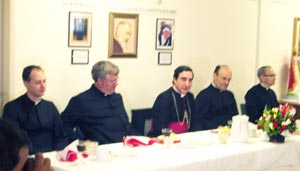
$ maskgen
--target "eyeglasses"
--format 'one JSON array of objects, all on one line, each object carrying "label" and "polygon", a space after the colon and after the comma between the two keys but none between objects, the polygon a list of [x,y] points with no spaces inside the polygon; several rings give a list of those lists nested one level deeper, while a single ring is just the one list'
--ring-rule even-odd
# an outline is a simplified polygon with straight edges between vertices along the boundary
[{"label": "eyeglasses", "polygon": [[116,79],[104,79],[107,81],[111,84],[115,84],[118,83],[119,79],[118,78]]},{"label": "eyeglasses", "polygon": [[277,75],[273,74],[268,74],[270,75],[262,75],[265,77],[275,77]]}]

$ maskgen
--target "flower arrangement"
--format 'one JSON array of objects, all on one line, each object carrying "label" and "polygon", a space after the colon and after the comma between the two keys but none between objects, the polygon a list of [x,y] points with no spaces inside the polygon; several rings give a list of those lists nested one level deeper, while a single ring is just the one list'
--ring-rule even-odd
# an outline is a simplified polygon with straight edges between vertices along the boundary
[{"label": "flower arrangement", "polygon": [[296,130],[296,126],[295,122],[296,118],[294,116],[296,112],[295,108],[291,105],[285,104],[275,108],[269,109],[265,106],[263,113],[258,122],[257,127],[259,129],[261,129],[267,133],[269,137],[280,135],[285,131],[293,132]]}]

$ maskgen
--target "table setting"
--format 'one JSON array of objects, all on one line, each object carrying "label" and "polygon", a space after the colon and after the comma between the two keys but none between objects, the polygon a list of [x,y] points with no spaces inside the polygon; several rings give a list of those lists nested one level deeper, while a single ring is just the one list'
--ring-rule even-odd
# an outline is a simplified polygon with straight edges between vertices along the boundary
[{"label": "table setting", "polygon": [[[157,137],[151,138],[143,136],[130,136],[124,137],[122,142],[102,145],[97,143],[97,148],[89,148],[93,143],[89,141],[85,141],[86,149],[81,154],[78,150],[77,145],[81,143],[77,140],[72,143],[63,152],[55,152],[45,153],[45,156],[50,158],[54,169],[58,171],[76,171],[101,169],[106,170],[125,170],[138,171],[145,170],[150,171],[173,170],[231,170],[277,170],[273,168],[280,168],[287,167],[289,171],[300,166],[300,136],[297,134],[290,134],[286,135],[285,143],[281,144],[269,142],[268,136],[263,130],[257,129],[257,125],[248,122],[238,122],[234,119],[231,126],[223,126],[213,130],[200,131],[177,134],[169,132]],[[67,155],[66,151],[70,151],[82,156],[73,161],[66,161],[62,156]],[[225,135],[226,140],[220,138],[221,133]],[[239,134],[247,129],[247,136],[245,139],[245,133]],[[261,161],[262,158],[268,158],[266,162]],[[244,128],[237,130],[233,134],[235,128]],[[238,139],[238,135],[242,135],[242,139]],[[68,155],[72,156],[72,153]]]}]

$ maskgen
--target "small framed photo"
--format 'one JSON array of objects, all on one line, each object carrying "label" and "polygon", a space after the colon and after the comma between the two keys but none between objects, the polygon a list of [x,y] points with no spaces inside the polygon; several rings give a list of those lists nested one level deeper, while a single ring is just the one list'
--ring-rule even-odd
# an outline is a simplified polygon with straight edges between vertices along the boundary
[{"label": "small framed photo", "polygon": [[110,13],[109,16],[109,46],[108,53],[109,57],[137,57],[138,41],[138,28],[139,16],[138,14],[116,13]]},{"label": "small framed photo", "polygon": [[157,19],[156,24],[156,49],[159,50],[172,50],[174,45],[174,30],[175,20],[173,19]]},{"label": "small framed photo", "polygon": [[170,52],[159,52],[158,55],[158,64],[161,65],[171,65],[172,63],[172,53]]},{"label": "small framed photo", "polygon": [[88,64],[89,62],[89,50],[74,50],[73,48],[71,56],[71,63],[74,64]]},{"label": "small framed photo", "polygon": [[68,46],[71,47],[91,47],[91,43],[92,25],[92,13],[76,12],[69,12],[69,33]]}]

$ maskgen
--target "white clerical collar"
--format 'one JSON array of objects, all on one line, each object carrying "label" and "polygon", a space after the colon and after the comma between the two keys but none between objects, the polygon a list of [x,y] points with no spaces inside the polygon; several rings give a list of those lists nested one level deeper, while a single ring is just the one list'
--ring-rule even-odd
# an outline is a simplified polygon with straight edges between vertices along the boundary
[{"label": "white clerical collar", "polygon": [[212,82],[212,86],[217,89],[221,92],[223,91],[221,90]]},{"label": "white clerical collar", "polygon": [[186,94],[183,94],[178,91],[174,85],[173,86],[174,91],[178,93],[178,95],[179,93],[181,98],[185,97]]},{"label": "white clerical collar", "polygon": [[265,85],[261,83],[260,84],[261,86],[267,90],[270,88]]},{"label": "white clerical collar", "polygon": [[36,106],[41,102],[41,98],[39,101],[35,102],[35,106]]}]

